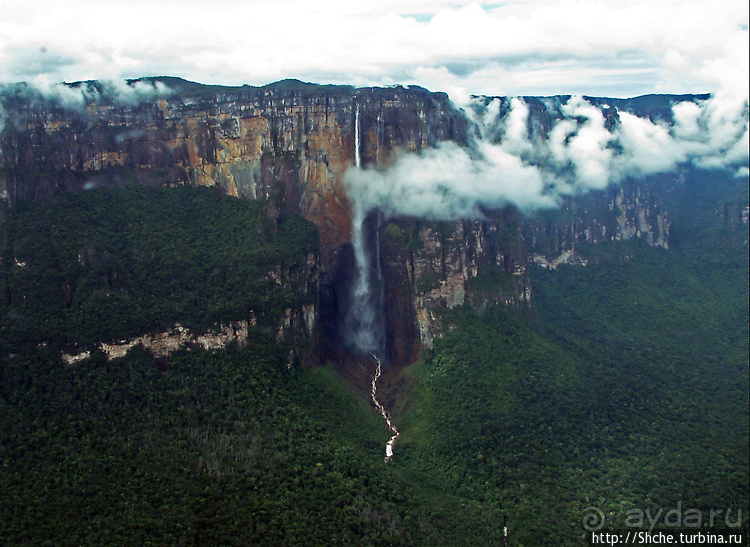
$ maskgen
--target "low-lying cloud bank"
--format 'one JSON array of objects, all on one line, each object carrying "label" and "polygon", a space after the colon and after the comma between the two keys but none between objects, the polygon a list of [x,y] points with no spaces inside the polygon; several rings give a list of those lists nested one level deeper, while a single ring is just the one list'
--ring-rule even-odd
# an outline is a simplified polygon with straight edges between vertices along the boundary
[{"label": "low-lying cloud bank", "polygon": [[166,84],[157,80],[103,80],[70,84],[66,83],[53,83],[42,77],[38,77],[23,83],[0,84],[0,134],[4,129],[8,115],[3,108],[3,99],[9,96],[14,96],[32,104],[35,100],[50,101],[59,106],[67,109],[80,110],[90,103],[110,102],[127,105],[135,105],[143,101],[171,95],[172,91]]},{"label": "low-lying cloud bank", "polygon": [[343,179],[358,210],[378,209],[389,215],[404,215],[446,220],[481,216],[480,207],[500,207],[510,203],[527,212],[557,206],[564,197],[605,188],[626,178],[673,171],[687,162],[699,168],[726,168],[735,170],[737,176],[748,176],[748,102],[718,95],[700,102],[684,101],[672,105],[672,118],[669,122],[639,117],[622,109],[615,113],[609,104],[596,105],[580,96],[574,96],[561,105],[547,105],[557,118],[548,134],[530,133],[529,106],[522,98],[512,98],[509,110],[501,115],[501,102],[498,98],[485,105],[475,101],[466,105],[467,114],[478,126],[480,135],[468,149],[448,141],[418,154],[402,154],[387,168],[350,168]]},{"label": "low-lying cloud bank", "polygon": [[[78,108],[90,103],[105,100],[110,100],[122,104],[137,104],[142,101],[157,97],[170,95],[171,91],[166,84],[157,80],[104,80],[71,84],[49,82],[45,77],[37,77],[24,84],[28,92],[38,94],[44,99],[54,101],[67,108]],[[17,87],[18,84],[10,84]]]},{"label": "low-lying cloud bank", "polygon": [[[19,97],[28,102],[32,102],[36,100],[50,101],[64,108],[74,109],[80,109],[91,103],[109,101],[120,104],[134,105],[146,100],[171,95],[172,92],[166,84],[157,80],[103,80],[70,84],[66,83],[53,83],[41,76],[22,83],[0,84],[0,99],[9,96]],[[0,109],[0,125],[2,122],[2,113]]]}]

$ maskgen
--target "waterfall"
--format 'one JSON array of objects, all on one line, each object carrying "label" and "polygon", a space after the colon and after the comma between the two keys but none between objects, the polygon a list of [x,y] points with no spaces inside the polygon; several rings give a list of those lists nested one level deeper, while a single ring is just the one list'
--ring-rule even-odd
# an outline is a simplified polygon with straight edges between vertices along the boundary
[{"label": "waterfall", "polygon": [[[382,363],[380,357],[385,354],[384,281],[381,266],[379,226],[381,222],[380,211],[374,211],[374,219],[360,203],[352,202],[352,236],[351,241],[355,262],[355,276],[344,320],[344,333],[348,342],[361,354],[369,353],[377,364],[371,384],[371,396],[373,404],[386,422],[391,436],[385,446],[385,460],[390,461],[393,456],[393,446],[400,433],[393,424],[390,415],[377,399],[377,383],[382,373]],[[360,110],[358,104],[355,108],[354,130],[355,152],[355,168],[361,168],[361,141]]]},{"label": "waterfall", "polygon": [[359,168],[361,167],[360,146],[360,112],[359,105],[356,105],[355,110],[355,167]]},{"label": "waterfall", "polygon": [[[383,313],[384,294],[382,273],[380,267],[380,245],[378,229],[379,213],[375,218],[374,227],[369,211],[356,202],[352,202],[352,234],[351,241],[355,264],[355,270],[350,291],[348,306],[344,316],[343,333],[348,343],[357,351],[363,354],[373,353],[383,356],[385,347],[385,329]],[[361,131],[360,110],[358,104],[355,108],[354,131],[355,153],[355,168],[361,168]]]},{"label": "waterfall", "polygon": [[[355,205],[352,220],[352,244],[355,262],[355,278],[351,288],[350,303],[345,319],[345,329],[348,340],[355,349],[362,353],[374,353],[382,355],[384,351],[383,298],[382,276],[379,264],[379,240],[377,226],[374,227],[375,235],[371,234],[372,228],[367,225],[367,214],[361,207]],[[375,244],[374,254],[369,252],[366,243],[367,235],[371,236]]]},{"label": "waterfall", "polygon": [[376,127],[376,164],[380,163],[380,149],[381,141],[383,137],[383,122],[382,111],[378,113]]}]

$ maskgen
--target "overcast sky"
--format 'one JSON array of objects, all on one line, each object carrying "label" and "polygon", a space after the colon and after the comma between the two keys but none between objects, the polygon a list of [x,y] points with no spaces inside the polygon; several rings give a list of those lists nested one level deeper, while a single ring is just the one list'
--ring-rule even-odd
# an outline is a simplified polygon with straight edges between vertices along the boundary
[{"label": "overcast sky", "polygon": [[748,97],[748,0],[519,0],[506,3],[433,0],[124,0],[116,2],[107,0],[0,0],[0,82],[52,82],[173,75],[204,83],[261,85],[288,77],[319,83],[366,85],[414,84],[449,92],[455,100],[467,94],[508,95],[580,94],[627,97],[648,93],[723,92]]}]

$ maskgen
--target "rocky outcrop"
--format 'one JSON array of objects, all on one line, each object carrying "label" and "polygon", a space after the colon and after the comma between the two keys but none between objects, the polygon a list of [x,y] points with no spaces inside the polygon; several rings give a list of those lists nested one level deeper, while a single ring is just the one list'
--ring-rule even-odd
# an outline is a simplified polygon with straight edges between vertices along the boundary
[{"label": "rocky outcrop", "polygon": [[[113,343],[100,343],[97,349],[105,354],[108,360],[119,358],[124,356],[137,345],[141,345],[155,357],[166,358],[179,349],[193,347],[199,347],[206,350],[213,349],[224,349],[230,342],[235,342],[242,347],[247,343],[249,326],[257,326],[244,320],[220,326],[217,332],[212,332],[196,334],[178,324],[168,331],[152,334],[148,334],[129,340],[123,340]],[[65,364],[70,365],[90,357],[91,351],[85,350],[77,353],[62,353],[62,359]]]},{"label": "rocky outcrop", "polygon": [[[123,357],[133,348],[140,345],[156,358],[166,359],[177,350],[182,349],[200,348],[204,350],[223,349],[233,342],[241,347],[247,344],[250,330],[259,326],[255,315],[252,311],[249,320],[236,321],[219,325],[212,331],[197,333],[178,324],[163,332],[145,334],[131,339],[108,343],[100,342],[96,349],[105,354],[107,361]],[[311,365],[317,362],[315,352],[317,344],[317,309],[313,303],[297,309],[286,308],[275,328],[276,332],[275,338],[278,344],[286,344],[289,348],[286,356],[286,364],[289,369],[296,363]],[[91,357],[91,350],[86,349],[74,353],[64,352],[61,357],[67,366]]]}]

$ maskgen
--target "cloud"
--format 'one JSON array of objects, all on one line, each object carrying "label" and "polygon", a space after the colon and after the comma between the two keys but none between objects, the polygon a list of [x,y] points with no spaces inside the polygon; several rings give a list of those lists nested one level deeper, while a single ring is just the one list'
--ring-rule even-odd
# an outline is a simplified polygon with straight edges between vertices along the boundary
[{"label": "cloud", "polygon": [[[417,84],[436,90],[492,95],[589,94],[621,97],[653,92],[715,92],[733,89],[747,97],[748,18],[745,0],[687,0],[677,3],[661,0],[557,0],[553,1],[521,0],[507,4],[429,0],[344,2],[340,0],[256,2],[180,2],[161,0],[127,2],[72,0],[64,2],[37,1],[21,10],[7,2],[0,4],[0,81],[26,80],[42,74],[51,81],[134,78],[151,75],[174,75],[207,83],[259,85],[287,77],[330,83],[362,85]],[[36,54],[46,47],[46,56]]]},{"label": "cloud", "polygon": [[502,147],[480,144],[476,155],[452,142],[444,142],[436,148],[427,150],[420,155],[403,155],[386,171],[351,169],[345,174],[344,181],[356,203],[366,210],[376,206],[389,215],[405,215],[444,220],[479,216],[478,206],[498,207],[511,202],[525,209],[555,206],[554,197],[545,194],[542,173],[534,167],[525,165],[520,158],[504,151]]},{"label": "cloud", "polygon": [[112,95],[117,102],[129,104],[136,104],[145,100],[157,97],[164,97],[170,95],[172,92],[167,85],[160,81],[145,81],[141,80],[128,82],[124,80],[109,80],[101,82],[104,92]]},{"label": "cloud", "polygon": [[748,161],[748,103],[736,97],[719,94],[702,103],[680,103],[673,106],[674,126],[669,126],[664,123],[654,123],[627,113],[620,113],[621,123],[617,137],[623,148],[622,156],[618,158],[619,169],[625,174],[646,174],[674,169],[678,164],[690,160],[698,167],[719,168]]},{"label": "cloud", "polygon": [[12,48],[7,52],[10,59],[7,70],[9,74],[24,79],[31,76],[42,75],[62,71],[68,67],[74,66],[77,62],[76,58],[57,51],[50,51],[44,46],[30,48]]},{"label": "cloud", "polygon": [[416,216],[440,220],[481,217],[481,208],[494,208],[510,203],[525,211],[556,206],[564,196],[602,189],[625,178],[672,171],[687,162],[706,168],[735,168],[739,177],[747,173],[748,153],[748,105],[719,96],[700,103],[684,102],[673,105],[673,120],[671,124],[639,117],[625,111],[618,112],[619,121],[608,129],[604,112],[609,106],[596,106],[580,96],[573,96],[562,105],[548,104],[558,117],[548,134],[529,134],[529,106],[520,98],[511,99],[509,110],[497,99],[486,104],[477,100],[467,111],[478,126],[481,137],[467,149],[450,142],[418,154],[403,154],[390,166],[365,169],[351,168],[345,173],[344,182],[356,207],[365,211],[376,207],[388,215]]},{"label": "cloud", "polygon": [[549,141],[551,154],[554,163],[562,168],[568,165],[572,168],[577,185],[583,189],[602,189],[609,183],[613,151],[609,146],[615,137],[605,127],[605,121],[602,112],[579,96],[573,96],[562,108],[562,114],[566,117],[557,123],[551,132]]},{"label": "cloud", "polygon": [[27,82],[31,89],[47,99],[69,108],[83,108],[88,100],[92,97],[87,87],[74,88],[65,84],[51,82],[43,75],[38,75]]},{"label": "cloud", "polygon": [[[170,95],[172,91],[162,81],[142,80],[136,81],[114,80],[104,80],[96,82],[88,82],[76,84],[54,83],[43,75],[38,75],[28,81],[21,87],[0,85],[0,98],[11,90],[25,94],[28,100],[34,100],[35,96],[51,101],[65,108],[76,110],[81,110],[88,104],[94,102],[106,102],[113,101],[117,103],[134,105],[146,100]],[[0,124],[5,115],[0,110]]]}]

